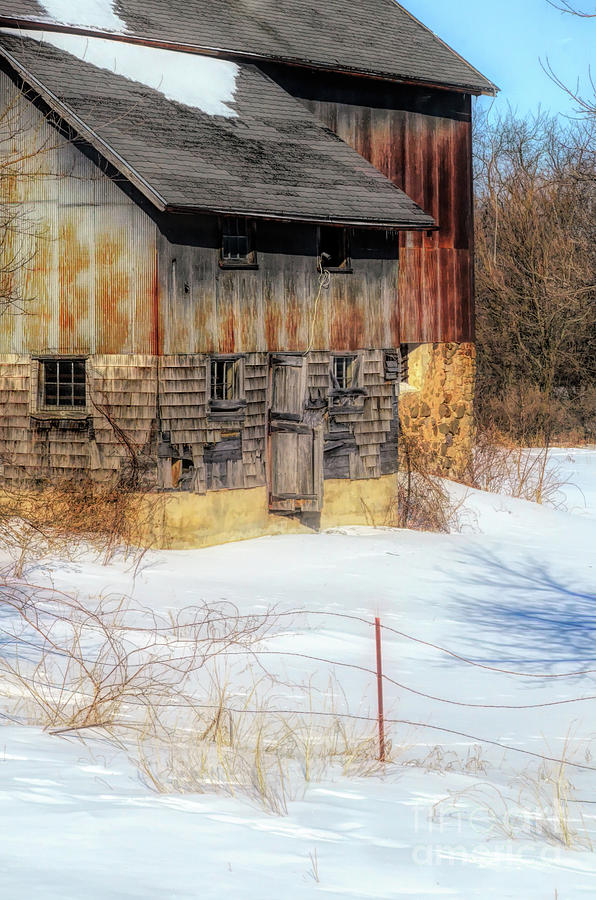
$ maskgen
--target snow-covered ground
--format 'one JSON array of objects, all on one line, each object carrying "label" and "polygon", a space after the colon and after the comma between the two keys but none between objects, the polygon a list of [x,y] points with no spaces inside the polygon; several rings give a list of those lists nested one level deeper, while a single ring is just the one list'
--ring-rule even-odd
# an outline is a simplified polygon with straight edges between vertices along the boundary
[{"label": "snow-covered ground", "polygon": [[[279,678],[269,701],[271,706],[306,704],[324,711],[330,673],[346,695],[337,709],[361,716],[375,715],[375,635],[370,623],[377,616],[392,630],[383,634],[386,716],[392,756],[384,770],[344,775],[333,765],[308,782],[293,775],[285,815],[272,815],[243,793],[157,793],[138,771],[134,741],[117,744],[99,731],[57,737],[7,721],[0,729],[0,790],[3,826],[0,847],[0,898],[57,900],[136,898],[302,898],[318,896],[364,898],[437,897],[561,900],[595,895],[596,794],[593,716],[596,691],[594,671],[569,677],[551,677],[596,669],[596,451],[555,451],[556,464],[566,479],[566,512],[474,491],[466,493],[464,532],[447,536],[349,527],[321,535],[268,538],[198,551],[148,553],[135,569],[123,561],[104,566],[87,558],[32,564],[25,577],[83,597],[127,595],[134,602],[169,614],[203,602],[233,601],[245,615],[267,609],[312,611],[280,620],[274,634],[261,643],[263,665]],[[292,686],[311,683],[306,699]],[[563,772],[555,761],[564,755],[571,763]]]}]

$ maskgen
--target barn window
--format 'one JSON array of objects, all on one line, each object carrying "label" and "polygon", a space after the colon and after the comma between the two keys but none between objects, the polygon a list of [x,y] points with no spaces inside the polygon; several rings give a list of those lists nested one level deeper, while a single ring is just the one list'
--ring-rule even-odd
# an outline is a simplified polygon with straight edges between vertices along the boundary
[{"label": "barn window", "polygon": [[47,408],[84,408],[86,404],[86,365],[84,359],[53,359],[41,361],[41,403]]},{"label": "barn window", "polygon": [[239,359],[235,358],[214,358],[211,362],[211,400],[232,400],[239,398]]},{"label": "barn window", "polygon": [[245,218],[239,217],[227,217],[222,221],[221,236],[221,255],[220,264],[224,267],[239,268],[256,267],[256,254],[254,246],[254,224]]},{"label": "barn window", "polygon": [[355,371],[356,356],[335,356],[333,359],[333,375],[335,384],[335,388],[343,391],[348,390],[353,386]]},{"label": "barn window", "polygon": [[347,272],[351,272],[351,263],[348,230],[344,228],[322,226],[319,230],[319,266],[321,270]]},{"label": "barn window", "polygon": [[238,421],[244,419],[247,403],[244,397],[244,385],[243,358],[239,356],[216,356],[211,359],[210,366],[209,395],[209,416],[213,419],[221,419],[227,421]]}]

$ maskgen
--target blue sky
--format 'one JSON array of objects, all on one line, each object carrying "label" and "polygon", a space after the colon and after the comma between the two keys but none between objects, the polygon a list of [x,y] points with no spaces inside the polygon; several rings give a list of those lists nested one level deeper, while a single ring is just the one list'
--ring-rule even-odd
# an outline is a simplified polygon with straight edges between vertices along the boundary
[{"label": "blue sky", "polygon": [[[590,64],[596,77],[596,19],[584,20],[560,13],[544,0],[400,0],[404,6],[502,89],[496,104],[499,110],[506,110],[508,102],[521,114],[536,110],[539,105],[552,113],[572,113],[572,103],[541,69],[540,60],[549,61],[560,78],[575,88],[579,76],[587,92],[587,75]],[[586,11],[595,8],[594,0],[576,0]]]}]

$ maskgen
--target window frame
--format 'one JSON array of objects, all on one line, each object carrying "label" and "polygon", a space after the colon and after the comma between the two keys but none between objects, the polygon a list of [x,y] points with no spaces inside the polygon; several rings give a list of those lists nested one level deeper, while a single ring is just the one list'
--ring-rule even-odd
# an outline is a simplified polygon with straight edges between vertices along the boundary
[{"label": "window frame", "polygon": [[[353,268],[351,254],[351,246],[352,240],[351,229],[344,226],[319,225],[317,231],[317,263],[320,273],[324,270],[331,273],[342,274],[353,274]],[[323,259],[324,247],[324,237],[325,233],[334,234],[341,233],[343,240],[343,261],[339,266],[333,265],[327,265]]]},{"label": "window frame", "polygon": [[[60,355],[37,357],[37,369],[36,410],[60,416],[86,415],[88,411],[88,386],[87,356],[78,355]],[[69,382],[71,390],[72,403],[60,403],[60,365],[65,363],[71,364],[72,370]],[[56,364],[56,404],[47,403],[47,392],[46,388],[49,383],[47,377],[47,367],[51,364]],[[83,364],[83,381],[76,382],[74,368],[76,363]],[[77,383],[83,385],[83,395],[81,403],[75,403],[75,387]]]},{"label": "window frame", "polygon": [[[227,216],[220,218],[219,225],[219,266],[223,269],[236,269],[245,270],[258,269],[258,263],[256,247],[256,222],[245,216]],[[238,223],[244,223],[247,241],[247,254],[243,257],[226,257],[224,251],[224,242],[227,235],[234,237],[240,237],[243,235],[226,233],[226,227],[231,227],[229,223],[235,223],[237,231],[238,229]]]},{"label": "window frame", "polygon": [[[243,354],[213,354],[208,358],[207,369],[207,405],[209,417],[213,419],[237,420],[245,418],[247,403],[245,395],[245,376],[244,367],[245,359]],[[214,384],[213,375],[214,366],[220,363],[229,363],[236,366],[234,396],[228,397],[221,397],[213,396],[213,388]]]},{"label": "window frame", "polygon": [[[241,395],[240,372],[240,357],[236,355],[214,355],[210,357],[209,366],[209,401],[229,401],[242,399]],[[224,367],[224,372],[227,368],[231,368],[233,373],[232,384],[232,394],[229,396],[219,396],[213,391],[218,385],[227,386],[227,379],[224,373],[224,380],[218,381],[216,375],[216,368],[220,366]]]},{"label": "window frame", "polygon": [[[359,382],[359,372],[355,370],[360,356],[356,353],[347,353],[336,353],[332,354],[331,362],[332,384],[332,390],[338,390],[342,392],[348,392],[351,390],[358,389],[358,384],[353,382]],[[341,384],[337,376],[337,363],[342,360],[349,360],[349,366],[344,373],[343,380],[348,380],[349,373],[349,383]],[[337,387],[334,383],[337,382]]]}]

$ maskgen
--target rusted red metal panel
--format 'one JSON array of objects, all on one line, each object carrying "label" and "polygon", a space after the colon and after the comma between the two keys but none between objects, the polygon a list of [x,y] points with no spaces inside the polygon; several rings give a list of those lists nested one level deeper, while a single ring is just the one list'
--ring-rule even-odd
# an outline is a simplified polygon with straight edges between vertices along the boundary
[{"label": "rusted red metal panel", "polygon": [[303,98],[313,113],[370,161],[437,220],[439,231],[426,234],[402,234],[400,238],[399,297],[400,339],[405,342],[464,341],[473,339],[472,264],[473,232],[471,166],[471,112],[470,97],[455,99],[447,92],[437,92],[433,97],[428,92],[396,87],[379,90],[376,97],[360,79],[337,80],[332,86],[311,83],[305,86],[286,80],[283,85]]}]

